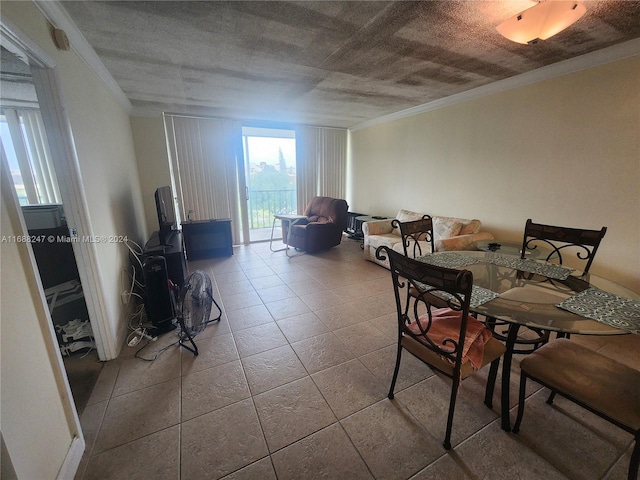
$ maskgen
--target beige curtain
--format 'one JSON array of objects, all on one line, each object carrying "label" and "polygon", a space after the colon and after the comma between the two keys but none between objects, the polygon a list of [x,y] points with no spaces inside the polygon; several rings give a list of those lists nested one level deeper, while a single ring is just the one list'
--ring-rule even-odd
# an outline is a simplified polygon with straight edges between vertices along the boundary
[{"label": "beige curtain", "polygon": [[347,129],[302,126],[296,129],[297,196],[298,212],[302,213],[311,199],[315,196],[327,196],[337,198],[345,198],[346,192]]},{"label": "beige curtain", "polygon": [[199,118],[165,115],[165,125],[171,164],[172,186],[177,198],[181,219],[201,220],[231,218],[232,222],[232,232],[234,244],[240,243],[240,217],[237,160],[242,154],[242,142],[241,123],[225,119]]}]

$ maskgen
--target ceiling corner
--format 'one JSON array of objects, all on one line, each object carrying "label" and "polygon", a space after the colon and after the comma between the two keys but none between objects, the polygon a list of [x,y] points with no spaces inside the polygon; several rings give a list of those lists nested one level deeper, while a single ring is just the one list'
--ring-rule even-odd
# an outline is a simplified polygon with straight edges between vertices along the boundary
[{"label": "ceiling corner", "polygon": [[133,109],[131,103],[91,46],[58,0],[34,0],[35,5],[51,23],[54,27],[64,30],[68,37],[71,47],[76,53],[87,65],[115,97],[118,102],[129,115]]}]

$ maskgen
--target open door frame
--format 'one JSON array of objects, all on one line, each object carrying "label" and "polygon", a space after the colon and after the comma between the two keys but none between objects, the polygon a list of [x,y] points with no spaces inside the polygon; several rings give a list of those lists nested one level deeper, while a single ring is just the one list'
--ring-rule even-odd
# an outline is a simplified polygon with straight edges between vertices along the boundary
[{"label": "open door frame", "polygon": [[[79,235],[93,236],[85,193],[69,120],[63,102],[55,61],[23,32],[4,17],[0,17],[0,30],[3,46],[11,48],[28,57],[54,166],[59,182],[59,188],[69,226]],[[32,284],[41,300],[36,307],[42,314],[40,323],[47,352],[60,394],[67,422],[73,438],[57,478],[74,478],[86,446],[80,423],[41,283],[32,249],[26,244],[19,244],[24,265],[31,265],[25,271],[26,276],[33,280]],[[72,247],[77,261],[79,273],[99,358],[103,361],[117,357],[116,339],[109,335],[106,329],[106,314],[101,277],[98,267],[97,250],[92,242],[73,242]],[[16,235],[27,236],[28,233],[6,161],[2,159],[1,178],[3,202],[4,200]]]},{"label": "open door frame", "polygon": [[[44,126],[47,134],[50,149],[68,224],[71,230],[81,237],[93,235],[83,183],[69,121],[64,105],[54,60],[7,19],[1,18],[0,31],[5,45],[10,44],[28,56]],[[109,335],[106,328],[107,315],[103,295],[103,288],[95,244],[88,242],[72,242],[72,247],[75,255],[99,359],[106,361],[117,357],[116,339]]]}]

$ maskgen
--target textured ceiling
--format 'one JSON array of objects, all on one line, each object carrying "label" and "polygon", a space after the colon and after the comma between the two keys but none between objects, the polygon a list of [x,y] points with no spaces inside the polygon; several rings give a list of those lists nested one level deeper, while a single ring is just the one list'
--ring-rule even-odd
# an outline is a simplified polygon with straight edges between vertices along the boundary
[{"label": "textured ceiling", "polygon": [[347,127],[510,77],[577,56],[640,37],[640,1],[586,0],[587,13],[573,26],[549,40],[533,45],[521,45],[505,39],[494,28],[505,19],[535,4],[529,0],[423,1],[418,2],[346,1],[261,2],[255,1],[151,1],[69,1],[62,4],[139,114],[170,112]]}]

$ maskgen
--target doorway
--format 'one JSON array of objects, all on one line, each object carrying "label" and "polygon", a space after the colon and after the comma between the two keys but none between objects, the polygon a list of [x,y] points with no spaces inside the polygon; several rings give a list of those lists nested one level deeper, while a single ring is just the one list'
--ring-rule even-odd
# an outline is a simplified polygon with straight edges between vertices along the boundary
[{"label": "doorway", "polygon": [[28,57],[7,49],[3,45],[0,49],[1,64],[0,75],[0,150],[3,166],[8,167],[26,230],[23,240],[31,244],[41,284],[44,291],[58,345],[77,411],[81,412],[87,402],[92,388],[102,367],[97,355],[95,338],[91,324],[65,212],[51,155]]},{"label": "doorway", "polygon": [[249,229],[249,243],[267,241],[270,237],[274,214],[297,214],[296,183],[296,146],[295,131],[290,129],[255,127],[242,127],[242,140],[244,156],[244,167],[246,186],[246,195]]}]

